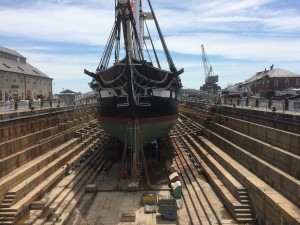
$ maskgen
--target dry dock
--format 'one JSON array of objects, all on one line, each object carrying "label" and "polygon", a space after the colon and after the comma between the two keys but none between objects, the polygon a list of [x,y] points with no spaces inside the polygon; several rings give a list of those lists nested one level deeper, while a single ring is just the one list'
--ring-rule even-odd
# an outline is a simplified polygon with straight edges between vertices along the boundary
[{"label": "dry dock", "polygon": [[300,162],[300,114],[276,114],[244,108],[220,107],[214,109],[200,108],[192,104],[182,106],[178,123],[162,142],[159,157],[147,154],[147,167],[149,171],[150,187],[143,171],[140,177],[140,186],[131,190],[130,174],[126,176],[122,173],[123,164],[118,156],[117,146],[113,138],[103,131],[96,120],[96,107],[92,104],[88,105],[45,109],[38,109],[31,111],[0,113],[0,224],[119,224],[300,224],[300,187]]}]

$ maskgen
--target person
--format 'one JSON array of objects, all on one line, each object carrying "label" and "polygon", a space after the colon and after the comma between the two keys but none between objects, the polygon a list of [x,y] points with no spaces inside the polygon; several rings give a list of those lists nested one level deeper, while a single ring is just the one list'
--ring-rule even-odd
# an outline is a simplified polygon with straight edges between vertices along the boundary
[{"label": "person", "polygon": [[8,97],[6,103],[6,108],[9,109],[10,109],[10,101]]},{"label": "person", "polygon": [[10,102],[11,103],[10,105],[11,109],[14,105],[14,98],[12,98]]}]

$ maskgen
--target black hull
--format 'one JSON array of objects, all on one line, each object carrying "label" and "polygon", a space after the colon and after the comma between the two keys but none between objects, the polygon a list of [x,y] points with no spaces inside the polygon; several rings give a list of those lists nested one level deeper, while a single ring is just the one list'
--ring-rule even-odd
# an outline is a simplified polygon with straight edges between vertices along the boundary
[{"label": "black hull", "polygon": [[136,121],[138,122],[140,138],[142,145],[144,146],[165,135],[173,128],[178,118],[178,102],[177,100],[164,97],[152,97],[148,102],[152,104],[148,106],[140,106],[136,105],[133,107],[127,106],[117,107],[117,97],[108,97],[103,99],[99,105],[99,121],[106,132],[124,143],[127,138],[127,144],[130,144],[131,138],[135,137],[133,132],[130,139],[128,135],[128,128],[132,129]]},{"label": "black hull", "polygon": [[151,96],[147,101],[149,104],[149,106],[143,106],[135,105],[134,107],[126,106],[118,107],[118,98],[116,97],[103,98],[99,104],[99,115],[104,117],[121,118],[146,118],[166,116],[175,115],[178,113],[178,104],[179,104],[178,100],[171,98],[173,99],[162,97],[157,97]]},{"label": "black hull", "polygon": [[[143,143],[147,143],[160,137],[168,132],[176,122],[178,117],[178,104],[177,95],[182,86],[179,75],[183,73],[183,69],[178,71],[173,62],[159,27],[153,10],[149,1],[148,1],[151,11],[165,55],[169,67],[168,71],[162,68],[156,53],[153,43],[152,44],[152,52],[143,47],[145,43],[141,40],[144,34],[137,31],[143,31],[145,17],[141,8],[141,4],[136,3],[139,8],[138,12],[134,17],[129,1],[117,1],[116,8],[116,16],[114,25],[100,62],[94,74],[86,70],[84,72],[93,78],[90,85],[99,95],[99,120],[103,127],[109,133],[121,140],[127,139],[125,133],[132,128],[133,122],[135,131],[140,129],[142,137]],[[155,54],[155,60],[153,65],[151,54]],[[145,52],[150,61],[144,58]],[[120,49],[125,46],[125,52]],[[120,46],[122,41],[124,46]]]}]

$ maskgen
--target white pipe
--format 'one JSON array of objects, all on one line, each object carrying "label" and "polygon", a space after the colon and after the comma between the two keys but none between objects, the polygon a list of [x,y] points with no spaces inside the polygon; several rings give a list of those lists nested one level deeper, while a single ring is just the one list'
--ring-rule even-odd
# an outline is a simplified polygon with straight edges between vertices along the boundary
[{"label": "white pipe", "polygon": [[[140,30],[138,28],[140,24],[140,15],[139,17],[140,11],[140,1],[138,0],[131,0],[134,5],[134,11],[133,13],[134,19],[136,23],[136,27],[138,38],[139,39],[139,38],[141,34],[140,35]],[[135,40],[135,45],[134,45],[136,56],[138,55],[138,51],[139,51],[138,47],[138,43],[137,43],[139,40]]]},{"label": "white pipe", "polygon": [[[131,32],[132,34],[131,29],[132,31],[131,26],[131,24],[129,20],[127,22],[127,40],[126,40],[128,44],[127,47],[128,54],[129,54],[131,58],[132,54],[132,52],[133,48],[132,45]],[[127,0],[119,0],[117,1],[121,4],[123,4],[127,3]],[[127,9],[125,12],[125,13],[127,16],[129,12],[128,11]],[[124,33],[124,29],[123,27],[123,31]]]},{"label": "white pipe", "polygon": [[142,8],[142,0],[139,0],[139,30],[138,28],[139,32],[139,40],[141,47],[141,52],[143,55],[144,43],[144,18]]}]

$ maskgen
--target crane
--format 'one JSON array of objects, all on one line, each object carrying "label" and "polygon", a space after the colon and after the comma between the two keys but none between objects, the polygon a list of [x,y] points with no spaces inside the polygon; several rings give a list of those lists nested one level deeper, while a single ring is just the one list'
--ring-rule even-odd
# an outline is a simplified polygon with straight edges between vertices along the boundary
[{"label": "crane", "polygon": [[217,90],[217,84],[216,84],[218,81],[218,75],[214,75],[213,69],[211,65],[209,63],[206,55],[205,50],[203,45],[201,45],[202,53],[202,59],[204,68],[205,76],[205,83],[201,88],[200,86],[200,90],[207,91],[207,92],[211,92],[214,94],[216,94]]}]

